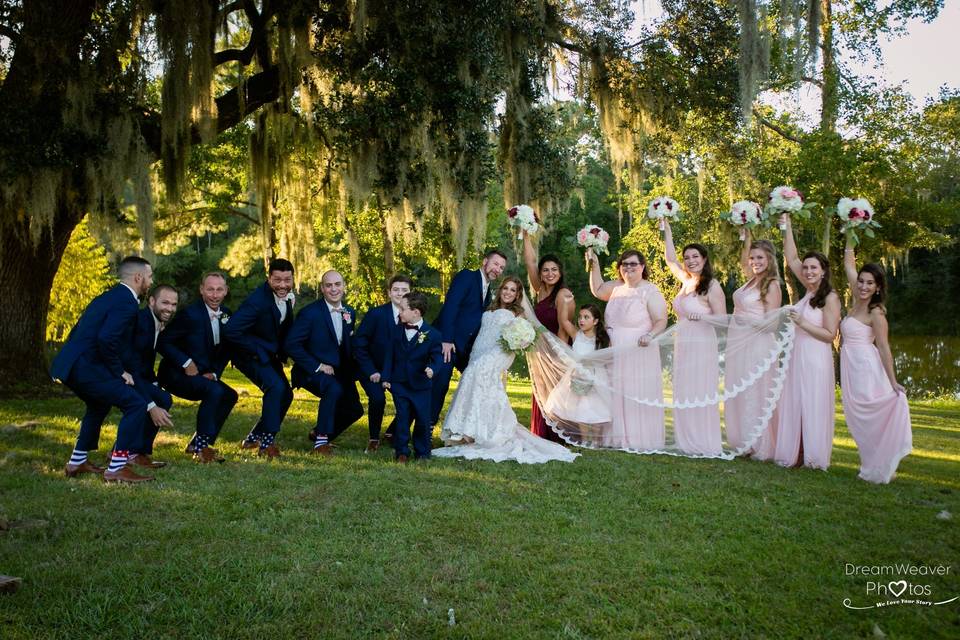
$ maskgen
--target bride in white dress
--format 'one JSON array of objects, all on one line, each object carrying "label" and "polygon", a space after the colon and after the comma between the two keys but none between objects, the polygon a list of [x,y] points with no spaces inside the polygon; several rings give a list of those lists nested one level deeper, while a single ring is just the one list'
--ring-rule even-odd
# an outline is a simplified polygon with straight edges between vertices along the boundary
[{"label": "bride in white dress", "polygon": [[432,451],[434,456],[492,460],[497,462],[511,460],[521,463],[543,463],[555,460],[571,462],[579,455],[563,446],[536,436],[518,422],[504,385],[504,375],[514,361],[515,354],[504,350],[499,341],[503,327],[524,313],[522,284],[518,278],[509,276],[502,282],[488,310],[483,314],[481,328],[472,349],[468,366],[462,376],[443,424],[441,436],[447,446]]}]

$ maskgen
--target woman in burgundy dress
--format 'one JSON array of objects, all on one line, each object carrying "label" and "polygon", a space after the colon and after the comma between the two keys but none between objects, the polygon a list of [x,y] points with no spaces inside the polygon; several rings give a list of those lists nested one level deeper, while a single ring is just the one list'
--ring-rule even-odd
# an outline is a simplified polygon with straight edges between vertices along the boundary
[{"label": "woman in burgundy dress", "polygon": [[[536,301],[534,312],[539,321],[550,331],[569,344],[578,331],[574,321],[576,305],[572,292],[564,284],[562,264],[556,256],[546,255],[538,260],[537,252],[529,235],[524,231],[524,260],[533,293],[531,297]],[[538,400],[534,395],[531,411],[531,431],[536,435],[557,442],[562,442],[558,435],[547,425],[541,413]]]}]

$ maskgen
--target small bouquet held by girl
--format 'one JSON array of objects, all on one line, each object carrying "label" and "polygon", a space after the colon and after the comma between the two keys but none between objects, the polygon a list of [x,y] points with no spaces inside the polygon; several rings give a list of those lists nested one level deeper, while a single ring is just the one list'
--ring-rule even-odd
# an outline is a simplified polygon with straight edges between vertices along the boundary
[{"label": "small bouquet held by girl", "polygon": [[844,224],[841,232],[848,235],[855,247],[859,242],[857,230],[862,230],[865,235],[871,238],[876,237],[873,229],[881,226],[875,219],[875,213],[869,201],[863,198],[857,199],[841,198],[837,205],[836,215]]},{"label": "small bouquet held by girl", "polygon": [[[595,253],[604,255],[608,254],[608,250],[609,234],[599,226],[593,225],[587,225],[578,231],[576,238],[579,246],[588,249],[592,249]],[[586,261],[586,270],[589,274],[591,265],[589,258],[589,252],[585,255]]]},{"label": "small bouquet held by girl", "polygon": [[537,331],[529,321],[522,317],[517,317],[502,328],[499,342],[505,351],[509,353],[511,352],[517,355],[523,355],[533,344],[537,337]]},{"label": "small bouquet held by girl", "polygon": [[815,207],[818,203],[804,203],[803,194],[799,191],[790,186],[778,186],[770,192],[765,210],[769,216],[781,216],[778,225],[781,231],[786,229],[785,214],[798,214],[802,217],[809,218],[811,209]]},{"label": "small bouquet held by girl", "polygon": [[743,200],[737,202],[732,206],[731,211],[721,214],[721,219],[726,220],[739,229],[739,237],[741,241],[746,240],[746,228],[753,228],[765,223],[770,215],[764,212],[760,205],[751,201]]},{"label": "small bouquet held by girl", "polygon": [[666,218],[678,219],[680,211],[679,204],[673,199],[665,196],[661,196],[651,201],[648,207],[648,218],[658,220],[660,230],[664,231],[665,227],[664,220]]},{"label": "small bouquet held by girl", "polygon": [[541,227],[539,218],[533,208],[524,204],[514,206],[507,210],[508,222],[510,226],[519,229],[517,240],[522,240],[523,236],[522,232],[525,231],[532,236],[537,234]]},{"label": "small bouquet held by girl", "polygon": [[610,404],[610,382],[604,365],[590,362],[590,355],[596,351],[610,346],[609,337],[605,329],[600,309],[596,305],[588,304],[580,308],[578,319],[579,330],[573,342],[572,349],[574,357],[577,361],[564,375],[559,384],[553,389],[544,405],[545,411],[562,419],[585,424],[598,424],[609,423],[611,419]]}]

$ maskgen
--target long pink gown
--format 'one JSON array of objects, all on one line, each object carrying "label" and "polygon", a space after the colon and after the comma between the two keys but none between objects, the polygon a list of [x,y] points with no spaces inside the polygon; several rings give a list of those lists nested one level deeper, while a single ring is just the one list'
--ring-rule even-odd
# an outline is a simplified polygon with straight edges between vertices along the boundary
[{"label": "long pink gown", "polygon": [[[717,395],[719,380],[719,358],[716,331],[712,325],[702,320],[692,321],[687,318],[692,314],[708,315],[711,311],[706,300],[694,292],[679,294],[673,299],[673,307],[680,320],[675,334],[676,342],[674,357],[673,384],[674,402],[678,404],[711,398]],[[674,431],[676,444],[684,453],[697,455],[716,456],[723,453],[719,408],[718,404],[712,403],[707,406],[674,409]]]},{"label": "long pink gown", "polygon": [[[748,379],[752,372],[775,348],[776,340],[773,333],[758,333],[752,322],[760,321],[766,314],[759,289],[748,282],[733,293],[734,309],[733,318],[728,330],[724,377],[727,390]],[[724,414],[727,442],[732,449],[738,450],[747,445],[757,426],[758,418],[766,406],[767,394],[771,392],[772,380],[777,372],[772,369],[763,374],[763,380],[750,386],[725,402]],[[762,432],[752,445],[750,454],[754,459],[765,460],[773,459],[776,443],[776,430],[777,414],[775,410]],[[746,322],[737,324],[742,319]]]},{"label": "long pink gown", "polygon": [[[614,356],[611,371],[611,379],[614,391],[611,401],[611,429],[604,437],[604,446],[642,451],[663,449],[665,440],[664,408],[645,405],[624,398],[625,395],[662,401],[662,385],[660,352],[656,344]],[[606,307],[604,316],[612,347],[638,344],[638,339],[652,329],[653,324],[647,308],[647,297],[653,286],[643,284],[638,287],[621,284],[614,289]]]},{"label": "long pink gown", "polygon": [[[817,339],[798,327],[795,335],[794,346],[782,392],[778,414],[775,461],[784,466],[793,466],[800,462],[801,440],[803,451],[803,464],[808,467],[825,470],[829,467],[831,457],[835,417],[835,378],[832,345]],[[813,294],[809,293],[795,306],[806,322],[823,327],[823,308],[815,309],[809,305]]]},{"label": "long pink gown", "polygon": [[890,482],[902,458],[910,453],[912,446],[911,422],[907,397],[894,390],[884,370],[874,339],[873,328],[848,315],[841,323],[842,346],[840,355],[842,400],[847,426],[858,447],[861,460],[860,478],[866,481],[885,484]]}]

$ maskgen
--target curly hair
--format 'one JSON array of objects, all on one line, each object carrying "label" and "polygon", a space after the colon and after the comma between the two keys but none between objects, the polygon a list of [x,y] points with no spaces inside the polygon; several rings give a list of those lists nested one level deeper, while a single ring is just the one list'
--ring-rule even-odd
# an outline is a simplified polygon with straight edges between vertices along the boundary
[{"label": "curly hair", "polygon": [[712,266],[711,266],[707,249],[704,245],[697,243],[690,243],[683,247],[681,257],[690,249],[696,250],[700,254],[703,259],[703,266],[699,276],[696,292],[697,295],[706,295],[709,291],[710,285],[713,278]]},{"label": "curly hair", "polygon": [[827,297],[833,290],[831,279],[830,267],[828,259],[824,254],[816,251],[809,251],[803,256],[802,261],[803,262],[810,258],[816,259],[819,263],[823,271],[823,277],[817,290],[811,300],[810,304],[812,308],[820,308],[824,307]]},{"label": "curly hair", "polygon": [[884,271],[880,265],[873,263],[867,263],[862,266],[858,272],[858,276],[863,273],[867,273],[873,276],[877,289],[871,298],[868,305],[868,309],[871,310],[878,307],[885,312],[886,287]]},{"label": "curly hair", "polygon": [[[523,286],[521,281],[518,277],[510,275],[505,277],[500,283],[487,310],[507,309],[514,313],[515,317],[521,315],[523,312],[522,302],[524,294]],[[504,286],[510,282],[515,283],[517,290],[517,295],[514,301],[508,304],[504,304],[501,300],[501,292]]]}]

